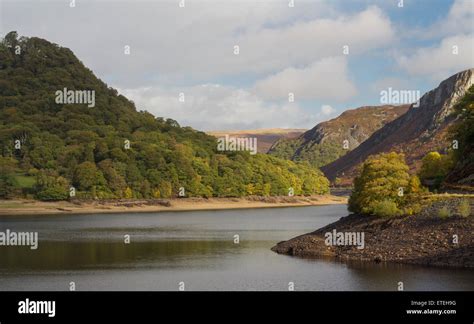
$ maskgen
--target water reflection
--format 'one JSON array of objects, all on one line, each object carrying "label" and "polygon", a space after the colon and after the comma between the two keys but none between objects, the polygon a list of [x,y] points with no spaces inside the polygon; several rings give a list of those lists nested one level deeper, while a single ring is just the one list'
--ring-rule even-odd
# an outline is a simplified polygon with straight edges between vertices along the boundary
[{"label": "water reflection", "polygon": [[[81,290],[176,290],[178,282],[185,281],[187,290],[287,290],[289,280],[295,282],[296,290],[396,290],[398,281],[403,281],[405,290],[474,290],[474,271],[463,269],[446,269],[405,265],[362,263],[342,263],[331,260],[309,260],[279,255],[269,249],[278,242],[314,230],[338,219],[346,213],[346,206],[321,206],[315,207],[246,210],[210,211],[149,214],[85,215],[4,217],[0,221],[0,230],[39,231],[39,248],[33,251],[27,247],[0,247],[0,290],[67,290],[69,281],[74,279]],[[124,235],[130,235],[130,244],[124,244]],[[241,242],[234,245],[234,237],[238,233]]]}]

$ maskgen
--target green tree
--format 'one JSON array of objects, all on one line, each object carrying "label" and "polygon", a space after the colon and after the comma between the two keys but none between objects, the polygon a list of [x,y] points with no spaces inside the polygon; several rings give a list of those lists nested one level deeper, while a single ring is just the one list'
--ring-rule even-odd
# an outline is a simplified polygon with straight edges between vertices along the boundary
[{"label": "green tree", "polygon": [[0,198],[8,198],[14,196],[15,192],[14,179],[13,181],[14,172],[16,168],[17,160],[10,158],[5,158],[0,156]]},{"label": "green tree", "polygon": [[449,129],[449,138],[452,144],[451,144],[453,156],[453,168],[448,176],[447,182],[457,182],[464,179],[463,183],[465,184],[474,185],[474,181],[471,176],[474,172],[474,85],[472,85],[458,103],[455,105],[453,115],[457,122],[452,125]]},{"label": "green tree", "polygon": [[122,192],[124,191],[127,185],[124,178],[114,167],[114,163],[109,159],[100,162],[98,165],[105,178],[107,182],[108,187],[111,191],[115,193],[115,195],[120,197]]},{"label": "green tree", "polygon": [[69,185],[68,180],[64,178],[57,175],[55,171],[47,170],[40,170],[36,175],[35,193],[35,197],[40,200],[50,201],[65,200],[69,197]]},{"label": "green tree", "polygon": [[171,198],[172,194],[172,186],[170,182],[168,181],[162,181],[160,184],[160,193],[162,198]]},{"label": "green tree", "polygon": [[75,171],[74,180],[74,185],[80,190],[88,191],[93,189],[94,186],[98,186],[107,184],[101,171],[97,169],[96,165],[92,162],[87,161],[82,163],[78,165]]},{"label": "green tree", "polygon": [[14,194],[14,188],[15,190],[13,179],[9,174],[4,173],[0,171],[0,198],[8,198],[13,196]]},{"label": "green tree", "polygon": [[387,206],[390,208],[391,215],[399,211],[394,211],[393,206],[400,210],[406,198],[406,192],[409,184],[410,176],[408,172],[409,169],[404,160],[404,155],[392,152],[371,156],[363,163],[360,174],[354,179],[354,188],[349,201],[349,211],[359,213],[374,214],[381,209],[381,202],[383,202],[382,207]]},{"label": "green tree", "polygon": [[15,47],[18,43],[18,33],[15,31],[11,31],[4,37],[3,44],[4,44],[8,47]]},{"label": "green tree", "polygon": [[419,172],[420,179],[425,182],[430,180],[434,182],[431,187],[438,188],[449,172],[452,167],[452,160],[451,156],[447,155],[443,155],[437,152],[429,152],[422,160],[422,165]]}]

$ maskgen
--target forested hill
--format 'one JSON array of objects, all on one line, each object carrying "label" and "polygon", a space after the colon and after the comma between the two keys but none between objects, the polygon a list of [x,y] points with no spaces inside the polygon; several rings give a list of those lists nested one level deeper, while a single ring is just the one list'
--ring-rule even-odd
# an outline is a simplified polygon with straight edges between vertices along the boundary
[{"label": "forested hill", "polygon": [[[247,152],[218,152],[216,138],[188,127],[180,127],[176,121],[155,116],[145,111],[137,111],[133,103],[100,80],[76,58],[72,51],[38,38],[18,38],[16,32],[10,32],[0,44],[0,197],[30,195],[40,199],[67,199],[72,187],[77,197],[102,198],[155,198],[177,196],[180,191],[187,196],[201,196],[288,195],[289,188],[293,188],[295,194],[315,194],[328,192],[328,181],[319,170],[312,168],[307,164],[299,164],[260,154],[252,155]],[[76,91],[95,91],[95,102],[82,103],[67,103],[69,98],[58,99],[58,93],[65,89]]]}]

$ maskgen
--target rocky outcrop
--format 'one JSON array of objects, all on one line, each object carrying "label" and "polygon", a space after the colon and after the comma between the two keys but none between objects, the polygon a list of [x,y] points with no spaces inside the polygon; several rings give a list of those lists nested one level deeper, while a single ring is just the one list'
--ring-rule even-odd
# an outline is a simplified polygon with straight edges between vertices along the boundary
[{"label": "rocky outcrop", "polygon": [[[408,110],[409,105],[394,106],[392,105],[386,105],[384,106],[368,106],[360,107],[355,109],[347,110],[336,118],[319,124],[312,129],[302,134],[300,137],[303,141],[302,146],[308,146],[316,144],[320,144],[329,141],[335,142],[342,147],[344,139],[348,141],[349,149],[354,149],[368,138],[374,132],[382,127],[389,122],[404,114]],[[300,147],[296,154],[303,149]]]},{"label": "rocky outcrop", "polygon": [[391,121],[404,114],[408,110],[409,105],[394,106],[392,105],[385,105],[383,106],[368,106],[360,107],[355,109],[347,110],[337,117],[328,121],[320,123],[310,130],[306,131],[298,137],[293,139],[282,139],[278,141],[270,148],[269,153],[276,156],[293,160],[307,160],[315,166],[321,166],[333,161],[358,146],[368,138],[376,131]]},{"label": "rocky outcrop", "polygon": [[[392,262],[440,266],[446,266],[474,268],[474,216],[463,217],[454,213],[452,217],[440,218],[436,212],[443,206],[450,205],[450,210],[456,210],[459,201],[451,200],[440,205],[435,204],[428,208],[420,215],[390,218],[353,214],[342,218],[338,221],[311,233],[278,243],[272,250],[277,253],[309,258],[327,257],[345,261]],[[361,250],[355,245],[326,245],[326,234],[335,230],[340,233],[364,233],[364,246]],[[471,210],[474,203],[472,199],[471,204]]]},{"label": "rocky outcrop", "polygon": [[329,180],[338,177],[352,178],[356,172],[356,167],[370,155],[391,151],[401,152],[405,153],[407,162],[412,169],[416,169],[422,157],[432,150],[445,151],[449,143],[445,137],[447,129],[455,120],[452,114],[454,106],[474,82],[474,69],[470,69],[454,75],[440,83],[438,87],[428,92],[422,96],[418,107],[412,104],[407,112],[375,132],[364,142],[355,149],[331,163],[321,168]]}]

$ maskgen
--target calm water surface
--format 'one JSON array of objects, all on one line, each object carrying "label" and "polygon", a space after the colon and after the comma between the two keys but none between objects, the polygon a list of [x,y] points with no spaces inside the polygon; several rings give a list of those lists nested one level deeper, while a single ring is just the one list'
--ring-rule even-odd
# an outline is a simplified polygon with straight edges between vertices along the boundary
[{"label": "calm water surface", "polygon": [[[0,290],[68,290],[70,281],[75,281],[77,290],[177,290],[180,282],[184,282],[186,290],[288,290],[288,282],[294,282],[296,290],[396,290],[398,281],[403,281],[405,290],[474,290],[474,270],[450,269],[402,265],[350,264],[324,260],[308,260],[276,254],[269,249],[277,243],[314,230],[347,215],[346,205],[308,207],[182,212],[44,216],[17,216],[0,218],[0,231],[37,231],[39,235],[39,248],[33,251],[28,247],[0,247]],[[130,235],[131,244],[124,244],[124,235]],[[233,244],[236,233],[240,238],[240,244]]]}]

